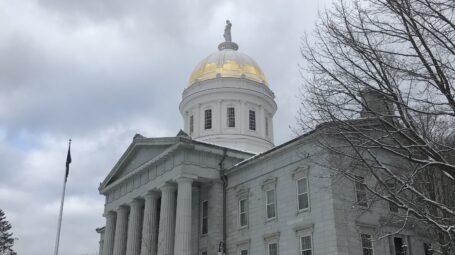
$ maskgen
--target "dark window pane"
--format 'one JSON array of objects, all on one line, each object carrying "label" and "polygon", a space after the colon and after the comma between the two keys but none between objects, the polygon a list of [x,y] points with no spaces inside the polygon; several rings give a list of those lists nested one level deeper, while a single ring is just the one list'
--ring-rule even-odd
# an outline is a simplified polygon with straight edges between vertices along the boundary
[{"label": "dark window pane", "polygon": [[249,129],[252,130],[256,130],[256,122],[255,111],[250,110],[249,113]]},{"label": "dark window pane", "polygon": [[298,202],[299,208],[298,208],[299,210],[306,209],[307,209],[309,204],[308,201],[308,194],[306,193],[304,194],[302,194],[298,196]]},{"label": "dark window pane", "polygon": [[395,254],[398,255],[406,255],[407,247],[406,247],[404,242],[402,238],[396,237],[394,238]]},{"label": "dark window pane", "polygon": [[207,109],[209,110],[205,110],[205,129],[211,129],[212,127],[212,113],[211,109]]},{"label": "dark window pane", "polygon": [[202,204],[202,213],[201,215],[202,217],[201,234],[207,234],[208,232],[208,201],[203,201]]},{"label": "dark window pane", "polygon": [[267,255],[278,255],[278,247],[277,243],[271,243],[273,244],[269,244],[269,254]]},{"label": "dark window pane", "polygon": [[235,127],[235,109],[233,107],[229,107],[228,109],[227,107],[227,126],[230,127]]},{"label": "dark window pane", "polygon": [[306,193],[308,190],[307,183],[307,179],[305,178],[298,180],[298,194]]},{"label": "dark window pane", "polygon": [[433,255],[433,249],[431,244],[429,243],[424,243],[424,255]]}]

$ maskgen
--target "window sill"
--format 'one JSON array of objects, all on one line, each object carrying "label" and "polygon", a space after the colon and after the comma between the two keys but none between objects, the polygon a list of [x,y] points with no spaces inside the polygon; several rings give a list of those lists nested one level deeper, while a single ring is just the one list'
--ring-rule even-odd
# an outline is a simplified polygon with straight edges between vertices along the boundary
[{"label": "window sill", "polygon": [[248,225],[244,226],[242,226],[238,228],[238,231],[244,230],[248,229]]},{"label": "window sill", "polygon": [[310,212],[310,208],[306,208],[306,209],[297,210],[296,215],[302,214],[305,213],[309,213]]},{"label": "window sill", "polygon": [[265,219],[265,223],[268,223],[277,221],[277,217],[272,217],[274,218]]}]

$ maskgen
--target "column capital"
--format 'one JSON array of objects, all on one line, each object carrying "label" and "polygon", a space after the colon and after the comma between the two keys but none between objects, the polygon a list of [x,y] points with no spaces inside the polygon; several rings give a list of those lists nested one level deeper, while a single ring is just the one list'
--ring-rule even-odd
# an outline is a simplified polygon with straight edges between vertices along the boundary
[{"label": "column capital", "polygon": [[197,180],[197,176],[193,175],[182,175],[178,176],[175,180],[177,183],[188,182],[192,183],[193,181]]},{"label": "column capital", "polygon": [[127,213],[129,211],[129,207],[126,205],[122,205],[118,207],[117,212],[118,213]]},{"label": "column capital", "polygon": [[159,192],[154,190],[151,190],[147,192],[144,196],[145,199],[158,199],[160,196]]},{"label": "column capital", "polygon": [[172,184],[168,182],[165,183],[158,188],[163,192],[164,191],[175,191],[177,189],[176,185]]},{"label": "column capital", "polygon": [[143,204],[144,202],[145,201],[139,198],[135,198],[129,203],[130,207],[135,206],[139,206]]},{"label": "column capital", "polygon": [[116,214],[116,212],[111,210],[109,211],[108,211],[104,213],[104,217],[107,217],[105,218],[110,217],[117,215]]}]

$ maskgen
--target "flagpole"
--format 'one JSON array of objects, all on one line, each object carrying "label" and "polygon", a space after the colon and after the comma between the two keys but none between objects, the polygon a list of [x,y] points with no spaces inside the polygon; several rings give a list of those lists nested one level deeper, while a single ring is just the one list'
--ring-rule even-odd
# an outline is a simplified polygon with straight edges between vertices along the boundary
[{"label": "flagpole", "polygon": [[[57,229],[56,239],[55,246],[54,255],[58,255],[59,244],[61,228],[62,218],[64,202],[66,187],[67,177],[68,175],[69,163],[71,163],[70,150],[71,143],[71,139],[69,139],[69,143],[67,160],[66,165],[66,172],[64,176],[63,188],[61,200],[59,216],[58,224]],[[68,160],[69,158],[69,162]]]}]

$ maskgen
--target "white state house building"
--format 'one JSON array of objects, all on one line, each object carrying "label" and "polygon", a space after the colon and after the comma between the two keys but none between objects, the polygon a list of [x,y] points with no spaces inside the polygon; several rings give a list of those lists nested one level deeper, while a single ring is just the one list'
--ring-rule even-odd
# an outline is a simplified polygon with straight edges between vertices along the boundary
[{"label": "white state house building", "polygon": [[[273,118],[277,108],[272,91],[264,74],[252,58],[238,50],[238,45],[231,40],[230,29],[231,25],[228,21],[224,35],[225,41],[218,46],[218,50],[201,61],[190,76],[188,87],[184,90],[179,108],[184,121],[183,130],[175,137],[146,138],[138,134],[134,136],[132,142],[99,187],[99,191],[105,198],[104,216],[106,221],[105,226],[96,230],[100,235],[100,254],[105,255],[370,255],[422,255],[431,254],[425,239],[415,228],[404,228],[394,235],[396,225],[383,226],[379,234],[377,228],[391,208],[386,204],[366,208],[358,199],[365,197],[366,190],[350,181],[334,180],[328,169],[312,162],[340,163],[316,143],[322,133],[317,129],[278,146],[274,146]],[[305,158],[308,154],[313,155],[311,162]],[[386,237],[378,238],[380,234]]]}]

